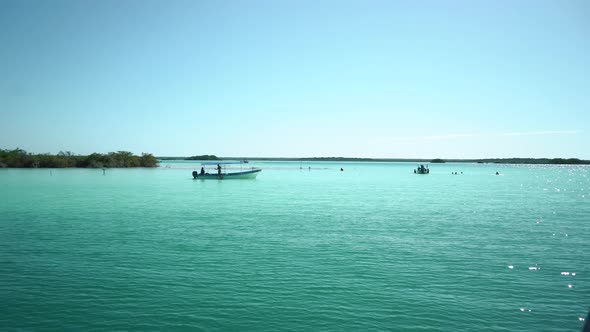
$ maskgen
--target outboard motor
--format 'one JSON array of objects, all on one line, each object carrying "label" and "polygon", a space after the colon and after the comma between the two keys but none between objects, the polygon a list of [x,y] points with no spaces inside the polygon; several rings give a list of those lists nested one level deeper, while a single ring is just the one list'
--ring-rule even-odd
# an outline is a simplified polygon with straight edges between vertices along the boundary
[{"label": "outboard motor", "polygon": [[194,179],[196,179],[198,176],[198,172],[197,171],[193,171],[192,174]]}]

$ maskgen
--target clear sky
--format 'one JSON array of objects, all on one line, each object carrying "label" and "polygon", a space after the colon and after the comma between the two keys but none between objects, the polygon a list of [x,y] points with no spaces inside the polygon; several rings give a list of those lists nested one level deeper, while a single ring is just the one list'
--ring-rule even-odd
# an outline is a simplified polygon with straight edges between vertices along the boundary
[{"label": "clear sky", "polygon": [[379,157],[390,158],[570,157],[590,159],[590,1],[501,1],[372,1],[286,1],[43,0],[0,0],[0,148],[11,149],[18,147],[34,153],[69,151],[79,154],[125,150],[137,153],[148,152],[161,156],[195,155],[292,157],[311,156]]}]

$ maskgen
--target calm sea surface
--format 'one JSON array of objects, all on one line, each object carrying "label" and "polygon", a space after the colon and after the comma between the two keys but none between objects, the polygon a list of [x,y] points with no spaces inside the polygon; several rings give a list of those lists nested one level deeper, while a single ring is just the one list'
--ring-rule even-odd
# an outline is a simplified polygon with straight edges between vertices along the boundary
[{"label": "calm sea surface", "polygon": [[590,167],[522,166],[462,164],[431,165],[430,175],[413,175],[415,164],[395,163],[251,162],[264,169],[256,180],[193,180],[190,173],[199,166],[195,163],[166,162],[156,169],[108,169],[104,175],[101,169],[0,169],[0,330],[70,330],[337,331],[432,330],[457,331],[580,331],[590,305]]}]

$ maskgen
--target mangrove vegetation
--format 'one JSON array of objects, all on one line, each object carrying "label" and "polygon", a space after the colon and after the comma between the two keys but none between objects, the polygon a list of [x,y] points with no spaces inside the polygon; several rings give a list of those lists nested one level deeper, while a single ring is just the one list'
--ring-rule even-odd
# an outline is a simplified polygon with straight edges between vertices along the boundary
[{"label": "mangrove vegetation", "polygon": [[137,156],[130,152],[124,151],[111,152],[107,154],[94,153],[86,156],[73,154],[69,151],[64,152],[62,151],[55,155],[51,154],[35,154],[29,153],[24,150],[18,148],[13,150],[6,150],[0,149],[0,168],[71,168],[75,167],[82,168],[116,168],[139,167],[157,167],[159,163],[158,159],[151,154],[147,153]]}]

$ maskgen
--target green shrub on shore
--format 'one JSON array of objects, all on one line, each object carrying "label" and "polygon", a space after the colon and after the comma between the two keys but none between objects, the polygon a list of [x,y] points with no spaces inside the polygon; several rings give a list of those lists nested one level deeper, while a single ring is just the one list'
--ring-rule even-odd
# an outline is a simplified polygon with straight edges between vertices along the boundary
[{"label": "green shrub on shore", "polygon": [[0,149],[0,167],[23,168],[69,168],[73,167],[88,168],[100,168],[104,167],[113,168],[140,167],[157,167],[159,162],[152,154],[144,153],[140,156],[136,156],[129,152],[125,151],[111,152],[107,154],[94,153],[87,156],[75,155],[67,150],[66,152],[60,151],[57,155],[45,154],[36,154],[28,153],[24,150],[18,148],[13,150],[6,150]]}]

